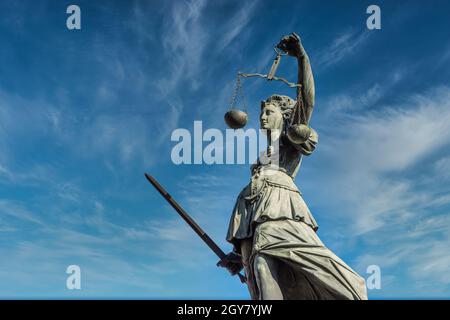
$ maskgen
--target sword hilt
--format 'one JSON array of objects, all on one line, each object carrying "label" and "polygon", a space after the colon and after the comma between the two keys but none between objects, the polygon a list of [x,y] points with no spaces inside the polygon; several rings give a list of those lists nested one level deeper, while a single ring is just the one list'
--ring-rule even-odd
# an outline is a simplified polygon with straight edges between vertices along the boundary
[{"label": "sword hilt", "polygon": [[242,283],[246,283],[247,282],[247,278],[243,275],[240,273],[237,274],[239,278]]}]

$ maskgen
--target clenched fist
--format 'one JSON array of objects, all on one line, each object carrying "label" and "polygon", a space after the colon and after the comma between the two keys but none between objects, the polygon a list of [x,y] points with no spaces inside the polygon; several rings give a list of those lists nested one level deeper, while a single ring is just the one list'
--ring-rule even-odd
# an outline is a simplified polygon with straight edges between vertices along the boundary
[{"label": "clenched fist", "polygon": [[281,50],[291,56],[296,57],[300,57],[301,55],[300,38],[296,33],[292,33],[291,35],[284,36],[277,45],[277,48]]},{"label": "clenched fist", "polygon": [[241,255],[235,252],[231,252],[228,254],[221,260],[217,263],[217,266],[223,267],[227,269],[231,274],[231,275],[235,275],[239,273],[243,268],[242,259]]}]

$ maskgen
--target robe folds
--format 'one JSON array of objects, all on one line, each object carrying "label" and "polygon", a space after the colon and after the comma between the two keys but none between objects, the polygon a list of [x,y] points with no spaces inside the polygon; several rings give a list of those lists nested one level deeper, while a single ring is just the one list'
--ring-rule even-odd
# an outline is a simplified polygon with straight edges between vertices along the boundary
[{"label": "robe folds", "polygon": [[[317,235],[318,224],[312,215],[294,181],[300,163],[299,159],[301,155],[311,153],[317,142],[317,135],[313,132],[309,141],[299,147],[306,149],[294,148],[287,144],[282,144],[279,149],[280,163],[276,169],[260,165],[252,166],[252,177],[250,183],[242,190],[237,199],[231,217],[226,240],[233,244],[235,251],[241,253],[251,295],[256,300],[259,296],[257,283],[255,276],[254,260],[257,255],[265,255],[276,260],[279,285],[285,299],[350,299],[354,300],[367,299],[365,281],[343,261],[324,245]],[[251,246],[242,253],[241,243],[251,241]]]}]

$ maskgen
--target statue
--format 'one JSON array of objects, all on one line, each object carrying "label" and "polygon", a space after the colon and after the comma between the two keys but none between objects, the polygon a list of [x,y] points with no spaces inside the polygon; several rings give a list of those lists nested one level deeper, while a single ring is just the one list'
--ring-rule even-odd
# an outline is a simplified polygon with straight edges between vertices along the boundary
[{"label": "statue", "polygon": [[[262,162],[260,157],[251,168],[251,181],[240,193],[233,210],[226,239],[233,245],[233,251],[221,259],[217,265],[228,269],[233,276],[244,269],[250,294],[253,299],[269,300],[282,299],[368,299],[364,279],[354,271],[322,243],[316,233],[318,226],[294,181],[300,166],[302,157],[311,155],[318,144],[318,133],[308,125],[313,110],[315,93],[314,81],[308,56],[304,49],[298,36],[294,33],[282,38],[277,48],[298,61],[298,80],[296,101],[288,96],[274,94],[261,103],[260,127],[267,130],[270,144],[266,155],[270,158],[275,152],[278,159],[278,167]],[[273,80],[277,60],[267,78]],[[277,142],[278,150],[271,148],[273,142]]]}]

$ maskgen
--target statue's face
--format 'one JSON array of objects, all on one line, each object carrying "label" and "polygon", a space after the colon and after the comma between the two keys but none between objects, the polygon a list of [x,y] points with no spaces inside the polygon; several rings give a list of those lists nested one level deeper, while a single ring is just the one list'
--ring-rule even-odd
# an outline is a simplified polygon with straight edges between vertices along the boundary
[{"label": "statue's face", "polygon": [[275,105],[268,103],[266,103],[263,108],[260,115],[260,125],[261,129],[271,130],[275,130],[276,129],[280,130],[282,129],[283,121],[283,116],[279,109]]}]

